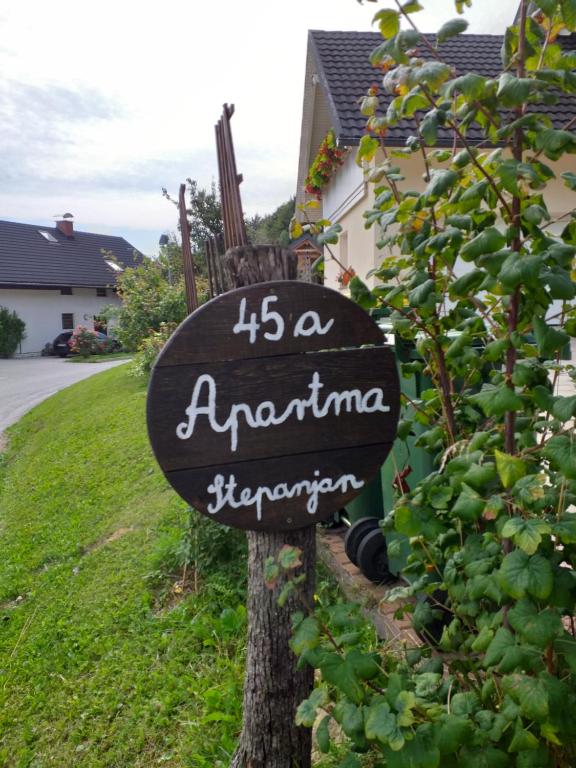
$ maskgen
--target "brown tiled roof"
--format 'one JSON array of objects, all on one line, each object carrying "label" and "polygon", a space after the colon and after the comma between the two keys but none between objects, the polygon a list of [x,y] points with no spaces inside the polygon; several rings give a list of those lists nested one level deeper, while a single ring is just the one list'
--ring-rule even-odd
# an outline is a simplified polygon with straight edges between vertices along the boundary
[{"label": "brown tiled roof", "polygon": [[[55,227],[40,226],[0,220],[0,286],[27,287],[105,287],[115,284],[117,272],[106,263],[102,251],[112,252],[118,264],[125,267],[134,266],[141,254],[122,237],[75,231],[73,237],[68,238]],[[49,233],[55,241],[46,240],[41,231]]]},{"label": "brown tiled roof", "polygon": [[[382,77],[380,71],[372,67],[369,61],[370,54],[382,41],[381,34],[370,32],[341,32],[312,30],[309,34],[311,45],[316,57],[319,78],[326,91],[332,114],[334,128],[340,143],[346,145],[357,145],[364,132],[366,118],[360,113],[359,101],[371,85],[381,83]],[[473,72],[490,77],[498,75],[502,69],[500,54],[503,36],[469,34],[452,38],[442,44],[439,51],[444,61],[454,67],[458,74]],[[557,105],[532,107],[548,113],[557,129],[563,127],[571,118],[576,117],[576,97],[561,99]],[[403,121],[389,130],[385,141],[392,146],[402,146],[408,137],[413,134],[413,123]],[[561,39],[563,48],[567,50],[576,50],[576,34]],[[438,145],[452,144],[452,136],[447,132],[439,132]],[[472,129],[467,133],[472,140],[483,138],[478,130]],[[431,58],[424,44],[417,48],[422,58]],[[385,108],[391,97],[385,95],[382,99]],[[425,35],[431,42],[435,43],[435,35]]]}]

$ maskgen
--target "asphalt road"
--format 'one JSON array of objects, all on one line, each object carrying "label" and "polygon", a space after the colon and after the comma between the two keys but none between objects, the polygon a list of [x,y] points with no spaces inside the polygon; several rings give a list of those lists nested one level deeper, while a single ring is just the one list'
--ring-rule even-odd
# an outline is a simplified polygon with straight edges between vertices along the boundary
[{"label": "asphalt road", "polygon": [[9,426],[17,421],[28,411],[36,405],[56,392],[76,382],[109,368],[125,363],[126,359],[100,363],[70,363],[58,357],[37,358],[0,360],[0,434]]}]

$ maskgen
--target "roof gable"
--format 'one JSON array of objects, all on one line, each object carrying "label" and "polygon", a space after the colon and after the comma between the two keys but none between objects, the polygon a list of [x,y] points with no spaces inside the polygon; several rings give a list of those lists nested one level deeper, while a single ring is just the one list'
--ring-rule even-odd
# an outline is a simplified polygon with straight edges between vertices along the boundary
[{"label": "roof gable", "polygon": [[[0,286],[35,287],[103,287],[113,285],[116,281],[117,272],[107,264],[102,251],[111,252],[119,264],[125,267],[135,266],[141,255],[131,244],[121,237],[75,231],[73,237],[66,237],[57,227],[46,227],[6,221],[0,221]],[[45,237],[42,232],[48,233],[49,237]]]},{"label": "roof gable", "polygon": [[[347,145],[356,145],[365,131],[366,118],[360,113],[359,100],[373,84],[380,85],[382,78],[381,72],[370,64],[369,55],[383,40],[378,32],[338,32],[314,30],[309,32],[309,43],[314,53],[318,76],[327,96],[335,131],[340,144]],[[460,73],[475,72],[490,77],[498,75],[502,68],[500,55],[503,39],[501,35],[467,35],[463,34],[443,42],[439,49],[443,59]],[[563,127],[567,121],[576,116],[576,99],[564,99],[558,105],[542,107],[551,118],[556,127]],[[388,130],[386,142],[392,146],[403,146],[406,140],[413,132],[412,124],[406,120]],[[562,39],[562,45],[565,50],[576,50],[576,35]],[[452,134],[446,130],[444,135],[440,134],[438,144],[452,144]],[[468,134],[473,141],[484,137],[472,127]],[[420,57],[425,59],[431,56],[424,45],[418,49]],[[435,35],[423,35],[428,39],[435,44]],[[392,98],[383,96],[382,103]]]}]

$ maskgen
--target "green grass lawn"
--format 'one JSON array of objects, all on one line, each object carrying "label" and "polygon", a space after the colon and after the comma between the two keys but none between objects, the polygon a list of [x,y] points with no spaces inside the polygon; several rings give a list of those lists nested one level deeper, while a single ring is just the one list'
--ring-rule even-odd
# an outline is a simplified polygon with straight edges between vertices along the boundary
[{"label": "green grass lawn", "polygon": [[144,423],[145,386],[120,366],[66,389],[36,408],[9,432],[9,451],[0,458],[0,766],[42,768],[174,766],[227,766],[240,722],[244,625],[242,585],[232,565],[201,581],[197,593],[178,594],[167,576],[185,540],[186,507],[162,478],[149,449]]}]

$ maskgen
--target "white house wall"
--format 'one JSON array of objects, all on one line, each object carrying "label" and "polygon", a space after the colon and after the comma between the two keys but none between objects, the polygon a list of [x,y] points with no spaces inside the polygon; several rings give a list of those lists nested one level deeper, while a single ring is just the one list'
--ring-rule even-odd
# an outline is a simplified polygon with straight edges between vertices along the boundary
[{"label": "white house wall", "polygon": [[[379,251],[376,246],[380,236],[378,225],[373,225],[368,231],[364,227],[363,212],[370,208],[373,200],[373,184],[368,185],[368,190],[363,189],[362,195],[350,167],[354,162],[355,148],[349,154],[345,164],[330,182],[323,195],[323,211],[326,218],[342,226],[343,242],[329,247],[346,267],[352,267],[360,278],[366,281],[370,288],[375,286],[374,278],[366,278],[367,273],[382,261],[384,257],[391,255],[391,250]],[[574,193],[568,190],[559,175],[566,171],[576,172],[576,156],[565,156],[559,164],[544,160],[554,171],[558,177],[550,182],[545,197],[551,218],[555,219],[569,212],[574,206]],[[400,185],[403,190],[421,191],[425,188],[422,159],[418,153],[406,158],[393,160],[400,167],[405,179]],[[334,289],[340,288],[337,278],[341,270],[326,251],[325,284]],[[550,227],[550,233],[559,234],[570,219],[568,215],[562,222]],[[460,274],[470,269],[471,265],[462,262],[456,264],[455,273]],[[381,156],[376,162],[382,162]]]},{"label": "white house wall", "polygon": [[97,297],[95,288],[73,288],[73,295],[61,295],[59,290],[39,289],[35,290],[17,289],[0,289],[0,305],[16,312],[26,324],[26,337],[16,354],[29,355],[40,354],[47,343],[51,343],[62,330],[62,313],[73,313],[74,326],[81,325],[92,328],[95,316],[99,315],[104,307],[112,304],[119,305],[120,301],[109,288],[107,297]]},{"label": "white house wall", "polygon": [[[370,207],[373,196],[373,189],[364,183],[362,173],[354,161],[354,149],[349,154],[344,165],[323,192],[323,215],[332,222],[340,224],[342,230],[338,244],[328,246],[336,258],[345,268],[352,267],[360,278],[366,279],[366,274],[378,263],[379,257],[376,247],[377,237],[377,228],[365,229],[363,212]],[[329,287],[339,289],[338,277],[342,267],[325,250],[325,284]],[[369,277],[368,284],[374,286],[374,279]]]}]

